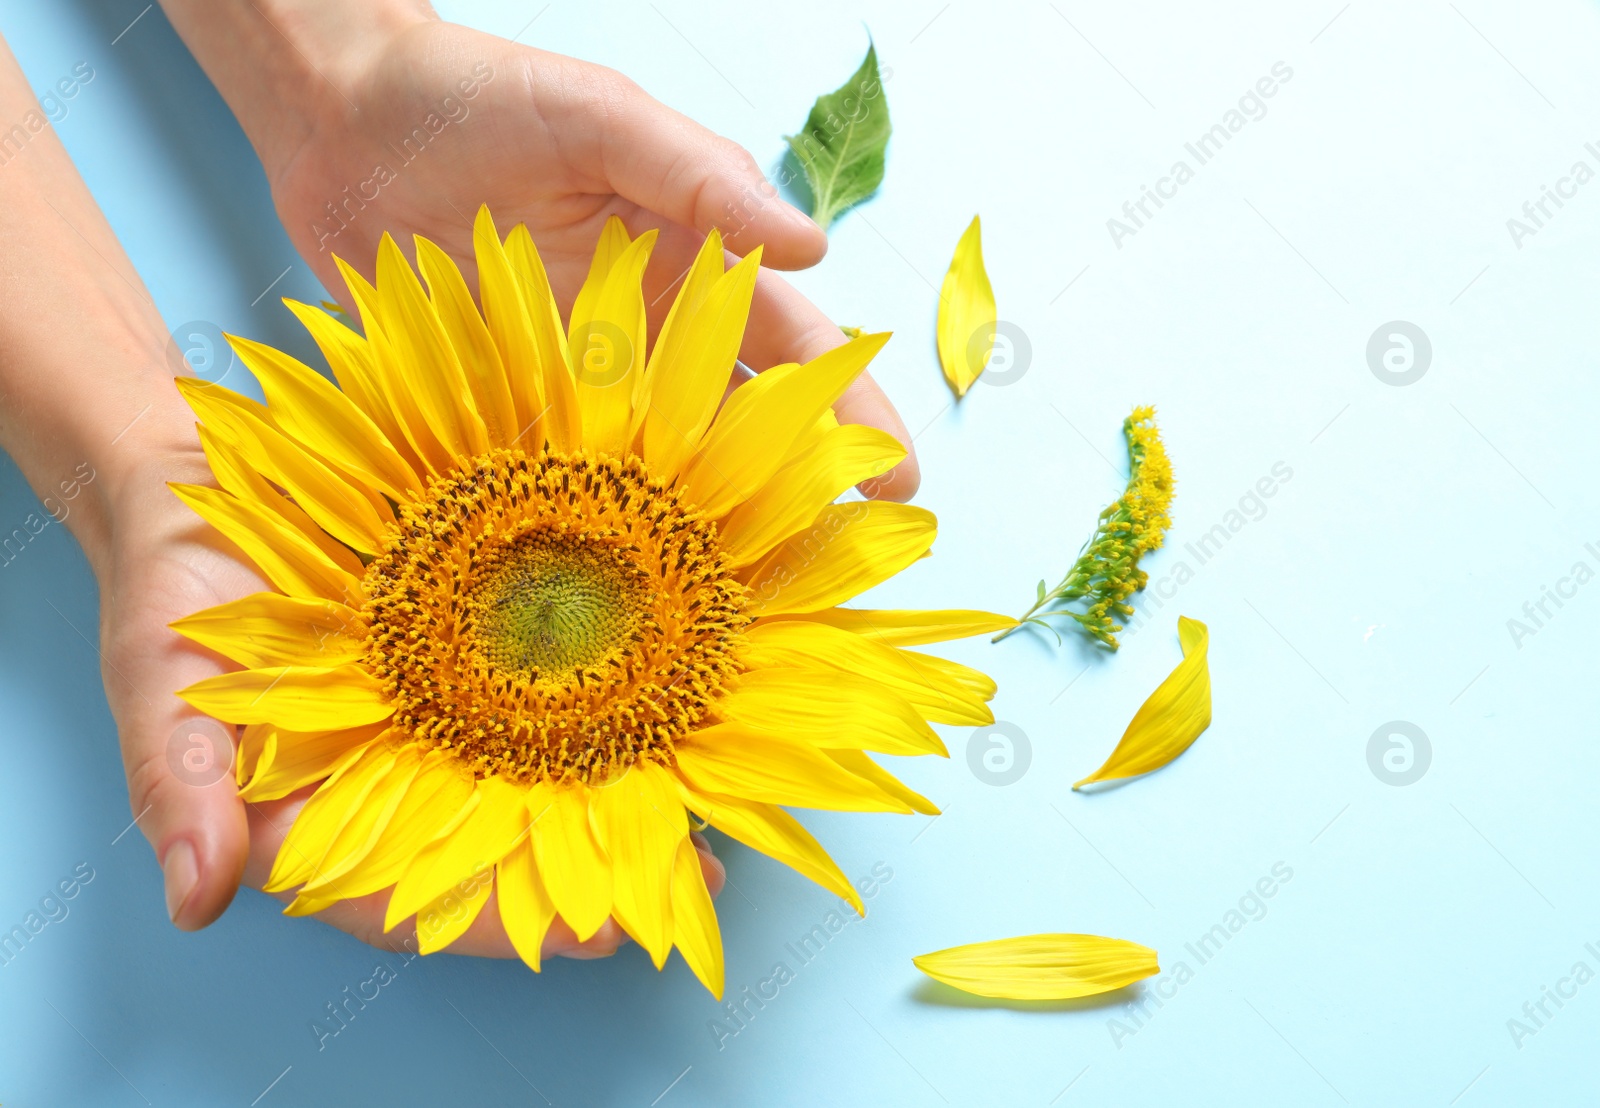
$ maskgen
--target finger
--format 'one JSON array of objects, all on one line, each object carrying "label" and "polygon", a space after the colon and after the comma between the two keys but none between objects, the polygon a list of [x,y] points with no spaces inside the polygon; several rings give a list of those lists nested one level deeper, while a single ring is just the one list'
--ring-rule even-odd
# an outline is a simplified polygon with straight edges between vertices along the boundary
[{"label": "finger", "polygon": [[805,268],[818,262],[827,250],[827,235],[814,221],[783,200],[748,151],[657,101],[626,80],[608,111],[599,147],[607,182],[624,198],[705,235],[714,227],[721,228],[727,248],[742,256],[759,243],[764,245],[763,263],[781,269]]},{"label": "finger", "polygon": [[726,882],[726,873],[725,866],[714,854],[707,840],[699,832],[691,833],[691,838],[696,848],[710,895],[714,898],[720,894]]},{"label": "finger", "polygon": [[[220,660],[185,641],[159,623],[112,612],[104,670],[109,687],[122,686],[116,697],[119,734],[128,782],[131,813],[153,847],[162,870],[168,915],[179,928],[192,931],[211,923],[227,908],[238,886],[248,849],[246,818],[233,781],[233,729],[200,715],[171,692],[224,670]],[[117,625],[124,619],[132,625],[127,631]],[[119,634],[138,641],[118,643]]]},{"label": "finger", "polygon": [[[839,327],[781,277],[764,270],[758,276],[740,359],[758,372],[788,362],[804,363],[847,341]],[[908,501],[918,489],[920,474],[911,437],[894,407],[870,374],[863,372],[833,407],[841,422],[876,427],[894,436],[907,449],[907,457],[889,473],[860,485],[862,493],[875,499]]]}]

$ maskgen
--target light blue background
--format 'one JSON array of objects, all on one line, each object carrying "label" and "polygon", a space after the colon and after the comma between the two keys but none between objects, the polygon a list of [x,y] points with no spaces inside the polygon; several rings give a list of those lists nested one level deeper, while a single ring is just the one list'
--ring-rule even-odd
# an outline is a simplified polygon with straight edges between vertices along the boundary
[{"label": "light blue background", "polygon": [[[1519,249],[1505,223],[1600,141],[1600,19],[1588,3],[1273,3],[1107,9],[1082,3],[597,4],[555,0],[524,39],[616,67],[775,167],[815,95],[842,83],[874,35],[896,130],[881,194],[834,225],[830,256],[797,283],[838,321],[898,332],[875,371],[918,436],[925,504],[944,522],[936,553],[870,598],[882,606],[1024,607],[1039,576],[1058,577],[1119,485],[1119,422],[1134,402],[1156,402],[1180,480],[1170,547],[1147,562],[1155,580],[1194,571],[1115,657],[1046,638],[952,644],[945,652],[997,676],[996,714],[1028,735],[1032,764],[1016,785],[989,786],[967,767],[965,730],[945,729],[953,759],[904,765],[903,776],[946,808],[943,817],[806,816],[850,876],[893,869],[869,910],[804,967],[785,949],[832,910],[831,897],[769,860],[721,840],[732,882],[720,901],[730,995],[788,963],[795,979],[719,1049],[716,1006],[677,960],[658,976],[636,948],[601,963],[558,962],[537,979],[518,965],[441,956],[414,962],[321,1051],[310,1022],[388,957],[246,891],[218,924],[195,936],[169,928],[154,858],[131,818],[97,670],[95,585],[64,528],[52,526],[0,575],[0,930],[22,920],[80,862],[96,877],[0,976],[0,1100],[9,1105],[485,1103],[623,1104],[1502,1104],[1594,1101],[1600,983],[1589,984],[1518,1045],[1506,1025],[1600,941],[1596,854],[1597,583],[1587,585],[1519,646],[1506,623],[1581,560],[1599,569],[1595,421],[1600,182],[1589,183]],[[58,129],[171,324],[200,319],[307,353],[277,295],[318,295],[275,220],[262,173],[231,117],[161,15],[138,0],[49,4],[0,4],[0,26],[37,89],[87,60],[97,72]],[[1039,1010],[960,1000],[923,982],[910,956],[956,943],[1049,929],[1132,937],[1194,972],[1182,986]],[[960,231],[977,211],[1000,307],[1032,344],[1027,373],[951,405],[932,350],[937,287]],[[1177,659],[1178,612],[1209,622],[1216,722],[1188,754],[1163,772],[1095,797],[1070,793]],[[1105,226],[1280,59],[1294,74],[1254,121],[1120,249]],[[1409,388],[1380,383],[1365,360],[1369,335],[1399,318],[1431,336],[1432,366]],[[1389,720],[1411,721],[1431,739],[1432,765],[1415,785],[1393,787],[1368,768],[1368,737]],[[1185,951],[1281,861],[1294,875],[1207,965]],[[1280,461],[1293,475],[1204,566],[1187,550]],[[535,1],[443,5],[448,15],[509,37],[541,10]],[[0,533],[40,509],[9,463],[0,486]]]}]

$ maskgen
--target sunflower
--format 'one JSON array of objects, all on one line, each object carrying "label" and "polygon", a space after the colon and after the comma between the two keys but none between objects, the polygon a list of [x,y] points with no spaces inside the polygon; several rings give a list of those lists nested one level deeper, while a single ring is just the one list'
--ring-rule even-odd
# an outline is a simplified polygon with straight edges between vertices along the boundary
[{"label": "sunflower", "polygon": [[719,929],[689,832],[706,823],[792,867],[862,909],[856,890],[815,839],[783,808],[937,813],[869,755],[947,754],[929,723],[987,725],[993,682],[975,670],[906,648],[1011,626],[1009,618],[973,611],[871,611],[838,606],[924,557],[935,537],[935,516],[916,506],[835,499],[900,462],[905,450],[883,431],[839,424],[829,409],[889,337],[865,334],[805,364],[776,366],[723,397],[746,324],[760,252],[725,270],[721,238],[709,235],[649,350],[641,282],[656,232],[633,239],[614,217],[606,226],[565,328],[527,228],[500,237],[486,208],[473,229],[479,299],[441,248],[418,237],[415,272],[390,236],[380,243],[375,285],[339,262],[364,334],[318,308],[286,300],[321,349],[339,386],[284,353],[245,339],[229,338],[268,402],[181,377],[217,487],[174,484],[174,492],[243,552],[274,588],[179,620],[174,629],[246,668],[197,682],[179,694],[196,709],[241,726],[237,774],[246,801],[272,800],[315,785],[278,853],[267,890],[297,890],[288,914],[314,914],[337,901],[389,890],[386,929],[415,916],[422,953],[448,946],[492,901],[517,952],[536,971],[544,935],[558,913],[582,940],[613,916],[661,968],[674,945],[700,980],[720,997],[723,972]]}]

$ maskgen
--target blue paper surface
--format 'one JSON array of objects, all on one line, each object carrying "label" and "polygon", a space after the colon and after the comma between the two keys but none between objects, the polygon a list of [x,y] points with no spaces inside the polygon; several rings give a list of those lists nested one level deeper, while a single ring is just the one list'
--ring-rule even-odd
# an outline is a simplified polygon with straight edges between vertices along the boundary
[{"label": "blue paper surface", "polygon": [[[50,524],[0,569],[0,931],[24,922],[65,880],[77,890],[0,970],[0,1099],[7,1104],[904,1104],[1521,1104],[1593,1102],[1600,1013],[1595,620],[1600,604],[1595,432],[1600,183],[1577,181],[1576,162],[1600,171],[1600,25],[1593,4],[1171,4],[1112,10],[1079,3],[532,3],[441,3],[446,17],[615,67],[676,108],[745,145],[774,173],[816,95],[840,85],[875,40],[895,127],[883,189],[833,225],[829,257],[794,281],[839,323],[897,332],[873,370],[917,436],[925,504],[942,520],[935,553],[870,596],[872,605],[1026,608],[1038,578],[1058,579],[1123,479],[1119,424],[1133,404],[1156,403],[1179,480],[1169,547],[1147,559],[1152,585],[1119,655],[1031,634],[936,648],[995,675],[1017,776],[989,735],[944,727],[952,757],[900,767],[943,816],[804,815],[847,873],[872,885],[867,919],[840,924],[833,898],[777,864],[719,838],[731,881],[720,902],[731,1016],[674,960],[658,975],[638,949],[533,975],[518,964],[441,956],[403,963],[247,891],[213,928],[183,936],[167,924],[157,866],[132,817],[97,665],[95,583],[64,527]],[[158,9],[131,2],[0,6],[0,29],[39,91],[86,62],[94,74],[54,123],[173,328],[198,320],[311,355],[279,297],[322,294],[278,225],[250,145]],[[1023,1009],[936,989],[910,965],[915,953],[1036,930],[1130,937],[1160,951],[1164,975],[1113,998]],[[1089,797],[1069,789],[1107,755],[1138,705],[1178,661],[1178,614],[1209,623],[1216,723],[1185,756],[1153,776]],[[953,405],[933,355],[937,290],[958,236],[976,212],[1008,342],[990,377]],[[41,508],[9,461],[0,474],[0,534]],[[374,999],[350,1002],[381,964],[394,973]]]}]

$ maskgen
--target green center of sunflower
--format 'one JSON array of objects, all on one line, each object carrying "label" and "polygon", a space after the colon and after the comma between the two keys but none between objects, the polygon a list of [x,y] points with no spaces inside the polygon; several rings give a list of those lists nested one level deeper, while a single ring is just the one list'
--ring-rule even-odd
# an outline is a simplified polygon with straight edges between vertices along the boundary
[{"label": "green center of sunflower", "polygon": [[643,573],[618,556],[615,550],[574,536],[535,531],[501,551],[493,567],[488,567],[465,601],[468,609],[476,618],[478,636],[490,665],[501,672],[569,675],[581,668],[599,664],[635,635],[644,598]]}]

